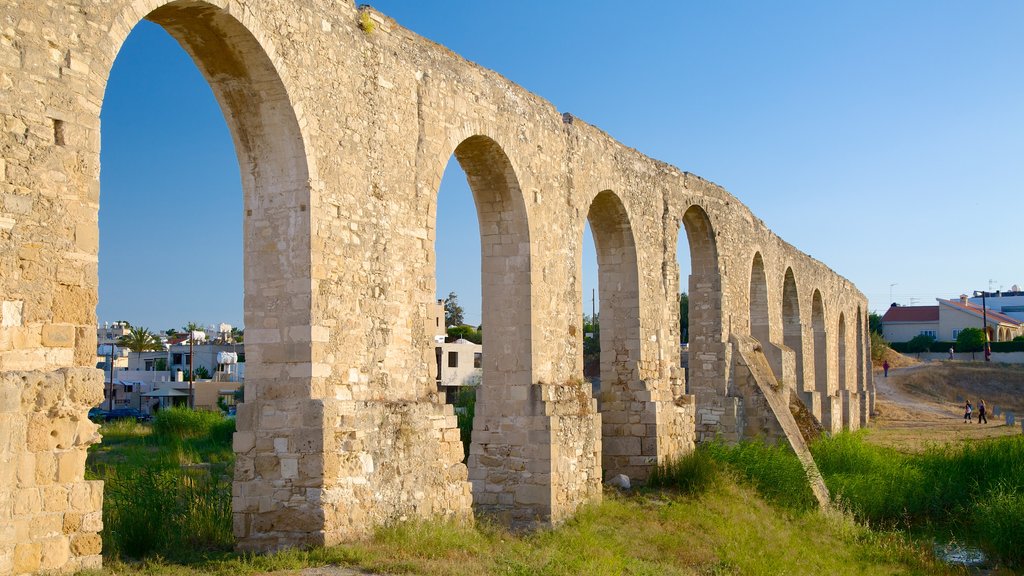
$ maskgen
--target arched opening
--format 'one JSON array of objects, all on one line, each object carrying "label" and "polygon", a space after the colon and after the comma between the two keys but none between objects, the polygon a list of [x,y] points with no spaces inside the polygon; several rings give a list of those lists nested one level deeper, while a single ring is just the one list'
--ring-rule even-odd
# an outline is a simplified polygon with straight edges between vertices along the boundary
[{"label": "arched opening", "polygon": [[[323,515],[303,495],[321,479],[304,477],[300,468],[290,475],[288,463],[320,455],[324,449],[305,446],[297,439],[308,431],[300,426],[280,426],[280,414],[303,413],[310,399],[310,377],[311,347],[308,336],[311,319],[312,289],[309,224],[309,169],[299,123],[282,80],[268,53],[246,26],[226,10],[204,2],[182,1],[165,4],[144,16],[147,21],[158,25],[180,45],[211,88],[233,143],[237,166],[227,169],[241,184],[218,181],[223,193],[241,189],[236,207],[225,210],[240,217],[238,227],[203,229],[188,220],[193,210],[209,210],[209,204],[178,205],[164,216],[167,242],[153,244],[159,251],[152,267],[133,260],[129,265],[140,277],[150,273],[167,282],[204,286],[222,279],[198,279],[190,255],[196,245],[213,252],[218,241],[241,246],[241,306],[244,329],[261,336],[248,343],[245,379],[245,403],[238,407],[234,453],[234,489],[221,490],[212,504],[222,513],[209,528],[218,531],[218,545],[257,549],[314,542],[323,528]],[[267,536],[254,526],[253,518],[266,513],[279,518],[300,518],[305,530]],[[273,481],[276,493],[272,503],[255,495]],[[184,305],[179,325],[189,322],[192,303]],[[104,97],[104,113],[117,104],[117,96]],[[112,200],[101,189],[99,203],[103,211]],[[178,165],[171,169],[186,173],[198,167]],[[177,527],[161,522],[167,534],[176,534]],[[192,477],[192,485],[214,482]],[[232,442],[227,438],[225,451],[232,454]],[[209,535],[185,534],[186,538],[205,538]],[[107,524],[105,534],[117,531],[115,526]],[[168,113],[151,107],[149,114]],[[192,393],[199,405],[199,387]],[[147,507],[159,511],[159,503]],[[151,31],[146,23],[136,26]],[[157,466],[146,466],[147,474]],[[309,425],[320,429],[319,421]]]},{"label": "arched opening", "polygon": [[515,418],[528,413],[530,385],[532,381],[531,302],[530,269],[530,237],[525,204],[512,163],[499,144],[489,137],[478,135],[463,140],[455,149],[453,155],[464,173],[474,201],[479,229],[480,247],[482,354],[480,361],[480,380],[476,390],[470,448],[467,460],[475,508],[492,513],[517,513],[513,494],[519,482],[496,483],[493,477],[518,478],[524,473],[522,464],[532,459],[528,440],[522,428],[515,429]]},{"label": "arched opening", "polygon": [[848,379],[849,371],[848,363],[845,314],[841,312],[839,316],[837,334],[838,344],[837,348],[838,364],[838,383],[840,399],[843,405],[842,415],[843,419],[842,425],[846,428],[849,428],[851,424],[850,388]]},{"label": "arched opening", "polygon": [[814,353],[813,357],[814,363],[814,372],[815,390],[818,395],[820,403],[820,421],[826,430],[831,430],[832,423],[831,404],[829,396],[826,327],[823,302],[820,291],[815,290],[812,295],[812,324]]},{"label": "arched opening", "polygon": [[804,382],[803,331],[800,314],[799,297],[792,268],[787,268],[785,273],[782,294],[783,343],[794,352],[796,368],[795,383],[797,391],[802,393],[806,391]]},{"label": "arched opening", "polygon": [[428,316],[428,332],[434,336],[434,376],[438,394],[445,402],[454,406],[464,450],[464,460],[468,458],[477,389],[482,380],[483,366],[483,326],[481,314],[481,244],[470,239],[479,238],[480,230],[475,202],[465,173],[453,153],[449,160],[439,186],[432,222],[434,243],[432,256],[435,266],[435,302],[432,306],[434,313]]},{"label": "arched opening", "polygon": [[770,331],[767,280],[763,260],[759,252],[754,255],[751,272],[749,292],[749,321],[750,335],[761,343],[763,348],[770,343]]},{"label": "arched opening", "polygon": [[594,198],[587,215],[596,251],[600,313],[600,389],[598,406],[602,414],[602,460],[605,477],[624,474],[634,477],[646,476],[649,467],[638,457],[645,456],[643,442],[646,432],[640,407],[645,400],[637,395],[640,390],[637,367],[640,351],[639,281],[636,249],[628,215],[620,199],[612,191],[603,191]]},{"label": "arched opening", "polygon": [[867,357],[868,344],[865,339],[865,318],[861,306],[858,305],[857,310],[856,343],[856,371],[855,392],[857,396],[858,406],[859,410],[856,416],[858,419],[858,425],[862,427],[866,425],[867,421],[867,416],[865,411],[868,401],[865,393],[867,388],[866,383],[866,370],[865,365]]},{"label": "arched opening", "polygon": [[[680,285],[687,296],[686,308],[686,325],[680,327],[680,336],[686,344],[686,356],[690,359],[701,358],[700,362],[689,362],[685,372],[687,392],[699,395],[707,394],[725,396],[726,392],[724,385],[717,387],[714,382],[724,380],[719,377],[724,371],[724,359],[722,341],[721,302],[721,281],[718,264],[718,256],[714,229],[707,214],[700,206],[689,206],[683,215],[677,242],[677,262],[679,267]],[[688,264],[683,257],[687,252],[690,258]],[[686,243],[682,240],[685,231]]]}]

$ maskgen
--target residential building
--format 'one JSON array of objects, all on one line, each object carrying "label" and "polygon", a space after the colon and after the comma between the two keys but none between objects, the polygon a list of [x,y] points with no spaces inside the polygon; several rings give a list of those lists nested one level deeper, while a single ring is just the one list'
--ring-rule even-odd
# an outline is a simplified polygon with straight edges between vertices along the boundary
[{"label": "residential building", "polygon": [[941,341],[955,341],[964,328],[982,328],[983,322],[987,328],[990,341],[997,342],[1011,340],[1015,337],[1024,334],[1024,322],[997,311],[989,310],[983,311],[980,304],[976,305],[968,299],[965,294],[954,300],[937,299],[937,306],[891,306],[882,317],[881,324],[884,338],[891,342],[906,342],[919,335],[931,336]]},{"label": "residential building", "polygon": [[482,374],[482,345],[473,343],[463,339],[459,339],[454,342],[443,342],[435,345],[436,365],[436,380],[438,391],[445,394],[446,402],[453,403],[460,387],[479,385]]}]

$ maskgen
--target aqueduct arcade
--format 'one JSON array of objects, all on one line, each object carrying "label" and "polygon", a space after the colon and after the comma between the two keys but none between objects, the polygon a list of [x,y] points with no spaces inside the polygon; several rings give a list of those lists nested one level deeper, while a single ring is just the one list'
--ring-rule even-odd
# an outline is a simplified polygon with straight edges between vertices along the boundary
[{"label": "aqueduct arcade", "polygon": [[[475,509],[516,525],[557,523],[600,495],[602,479],[617,472],[643,478],[652,465],[688,451],[701,440],[780,436],[777,418],[743,383],[752,352],[771,368],[764,390],[799,398],[826,430],[864,425],[872,405],[865,296],[848,281],[776,236],[734,196],[710,182],[642,155],[503,78],[401,28],[384,15],[345,2],[274,0],[87,0],[53,3],[14,0],[0,9],[0,484],[0,574],[97,566],[102,483],[83,479],[86,448],[101,439],[85,413],[102,399],[101,371],[95,369],[98,239],[100,111],[111,66],[130,30],[143,18],[159,24],[180,42],[212,85],[234,139],[243,181],[247,383],[235,433],[234,530],[241,550],[337,543],[402,517],[469,517]],[[435,392],[433,341],[424,328],[435,295],[434,244],[437,191],[445,166],[453,154],[467,174],[480,222],[486,351],[469,458],[465,464],[454,413]],[[581,246],[586,222],[594,231],[600,271],[603,359],[601,409],[582,381]],[[680,368],[678,295],[690,294],[689,368]],[[692,263],[687,285],[680,286],[675,246],[681,232],[688,238]]]}]

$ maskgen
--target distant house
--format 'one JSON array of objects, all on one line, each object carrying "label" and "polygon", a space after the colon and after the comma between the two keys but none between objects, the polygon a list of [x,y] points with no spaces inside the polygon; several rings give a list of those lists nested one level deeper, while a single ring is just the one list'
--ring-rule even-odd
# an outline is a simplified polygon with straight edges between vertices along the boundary
[{"label": "distant house", "polygon": [[938,306],[891,306],[882,317],[881,324],[883,337],[890,342],[906,342],[919,335],[931,336],[940,341],[955,341],[964,328],[981,328],[984,321],[989,335],[989,340],[995,342],[1011,340],[1016,336],[1024,334],[1024,323],[1001,312],[989,309],[983,311],[981,306],[969,301],[965,295],[956,300],[937,299]]}]

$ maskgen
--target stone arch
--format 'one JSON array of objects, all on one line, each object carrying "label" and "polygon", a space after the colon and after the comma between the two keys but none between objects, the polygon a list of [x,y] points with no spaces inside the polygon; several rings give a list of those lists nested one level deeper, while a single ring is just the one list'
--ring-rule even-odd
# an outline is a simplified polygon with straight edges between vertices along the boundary
[{"label": "stone arch", "polygon": [[856,349],[855,386],[855,392],[858,396],[859,410],[857,415],[859,427],[863,427],[867,422],[867,416],[865,410],[867,404],[867,400],[866,396],[867,386],[865,378],[866,368],[866,363],[868,356],[865,338],[865,328],[866,320],[862,311],[862,307],[858,304],[856,311],[856,339],[855,343]]},{"label": "stone arch", "polygon": [[[475,508],[481,512],[506,516],[513,523],[524,522],[526,516],[537,516],[539,511],[516,500],[514,494],[530,482],[520,465],[528,461],[542,467],[543,458],[530,446],[529,429],[521,419],[533,409],[530,398],[533,369],[531,263],[530,231],[526,206],[512,161],[498,142],[489,136],[475,134],[461,140],[452,152],[466,176],[476,209],[480,232],[481,256],[482,324],[484,328],[481,380],[477,392],[470,451],[467,463]],[[540,486],[550,486],[550,478],[532,478]],[[436,208],[434,204],[429,226],[436,226]]]},{"label": "stone arch", "polygon": [[827,333],[825,321],[825,309],[820,291],[816,289],[812,292],[811,315],[811,324],[813,339],[814,390],[819,400],[820,412],[820,421],[826,430],[831,430],[832,421],[831,414],[831,404],[829,400],[827,342]]},{"label": "stone arch", "polygon": [[482,363],[484,385],[489,389],[506,386],[528,386],[532,380],[530,253],[530,233],[526,208],[515,171],[509,158],[500,144],[488,136],[474,135],[463,140],[452,153],[465,173],[474,199],[480,230],[481,254],[482,322],[487,332]]},{"label": "stone arch", "polygon": [[[231,134],[239,164],[243,195],[244,323],[251,336],[247,344],[246,399],[238,410],[235,450],[234,528],[239,549],[262,549],[322,543],[325,524],[320,505],[305,498],[310,486],[322,487],[322,474],[305,475],[301,466],[287,473],[297,461],[322,459],[324,448],[299,441],[322,428],[322,422],[287,423],[279,414],[306,413],[313,402],[312,369],[313,287],[310,232],[311,160],[299,120],[276,63],[250,29],[224,6],[198,1],[142,1],[125,11],[112,27],[110,35],[114,40],[110,63],[134,26],[143,18],[161,26],[181,45],[211,86]],[[294,527],[289,533],[270,533],[259,528],[261,518],[271,516]],[[278,495],[268,507],[256,494],[276,489]],[[109,65],[102,76],[105,86]]]},{"label": "stone arch", "polygon": [[[702,353],[715,353],[720,350],[723,337],[721,307],[722,309],[721,278],[718,261],[719,261],[715,232],[708,214],[703,208],[697,205],[692,205],[683,213],[681,225],[687,237],[690,252],[691,268],[688,283],[689,305],[689,345],[691,357],[698,357]],[[703,379],[700,371],[692,370],[690,379],[695,386]]]},{"label": "stone arch", "polygon": [[645,434],[638,434],[634,427],[642,424],[642,410],[636,408],[645,400],[636,394],[643,388],[639,380],[638,364],[641,352],[640,329],[640,307],[637,251],[628,214],[620,198],[611,190],[599,192],[592,202],[587,215],[597,253],[600,301],[601,389],[599,404],[602,415],[602,460],[605,477],[626,474],[634,478],[645,477],[650,466],[638,463],[638,456],[647,456],[642,441]]},{"label": "stone arch", "polygon": [[842,424],[844,428],[849,428],[851,424],[849,375],[847,336],[846,321],[844,312],[840,312],[838,319],[837,330],[837,368],[838,392],[842,406]]},{"label": "stone arch", "polygon": [[770,342],[770,327],[767,279],[763,259],[760,252],[756,252],[753,258],[751,271],[749,293],[749,333],[762,344],[762,347],[767,347]]},{"label": "stone arch", "polygon": [[792,267],[787,267],[784,277],[782,295],[783,344],[794,351],[796,365],[795,378],[796,391],[804,392],[803,329],[800,312],[799,295]]}]

